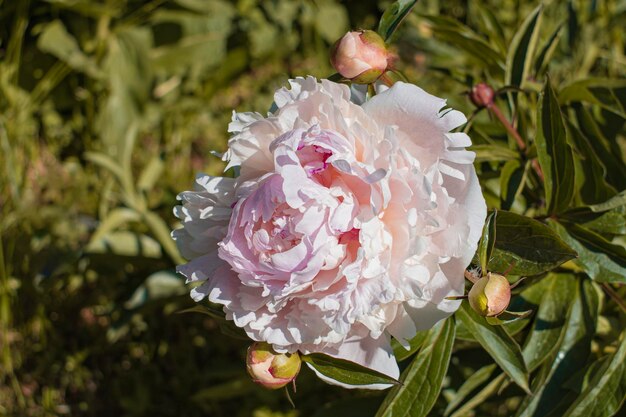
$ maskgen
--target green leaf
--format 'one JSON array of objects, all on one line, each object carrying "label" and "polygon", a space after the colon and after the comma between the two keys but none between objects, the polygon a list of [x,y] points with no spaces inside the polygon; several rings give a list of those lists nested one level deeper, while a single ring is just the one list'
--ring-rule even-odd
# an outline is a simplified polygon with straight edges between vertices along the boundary
[{"label": "green leaf", "polygon": [[397,385],[390,390],[378,411],[375,417],[401,417],[405,416],[418,417],[427,416],[439,395],[449,364],[455,337],[455,324],[451,317],[431,328],[423,348],[401,375],[402,385]]},{"label": "green leaf", "polygon": [[399,381],[380,372],[368,368],[354,362],[343,359],[336,358],[322,353],[313,353],[301,356],[302,360],[324,376],[343,383],[353,385],[388,384],[399,384]]},{"label": "green leaf", "polygon": [[146,212],[143,216],[144,221],[148,226],[153,234],[173,261],[177,264],[185,263],[185,261],[182,257],[175,243],[171,237],[171,230],[160,216],[153,212]]},{"label": "green leaf", "polygon": [[589,206],[589,209],[594,212],[603,212],[622,207],[626,207],[626,191],[622,191],[622,192],[611,198],[603,203],[592,205]]},{"label": "green leaf", "polygon": [[102,73],[95,61],[89,57],[81,50],[77,40],[68,32],[63,24],[60,20],[55,20],[46,25],[38,40],[37,45],[40,50],[54,56],[66,64],[73,69],[84,73],[93,78],[102,78]]},{"label": "green leaf", "polygon": [[530,71],[533,63],[535,51],[537,46],[541,25],[543,5],[539,5],[525,20],[512,39],[507,58],[505,76],[505,84],[523,88],[526,80],[530,75]]},{"label": "green leaf", "polygon": [[479,32],[487,35],[491,43],[496,44],[500,52],[506,53],[507,47],[505,34],[501,23],[489,7],[478,2],[474,2],[469,9],[469,13],[473,12],[477,15],[475,19],[473,19],[479,27]]},{"label": "green leaf", "polygon": [[137,288],[129,299],[123,306],[127,309],[136,309],[142,306],[147,302],[186,294],[187,290],[183,279],[171,271],[164,270],[153,273]]},{"label": "green leaf", "polygon": [[624,190],[626,187],[626,164],[623,162],[621,149],[615,137],[609,139],[601,127],[601,123],[598,118],[606,119],[605,115],[595,116],[591,113],[587,107],[580,105],[576,105],[575,109],[577,124],[582,134],[589,139],[589,143],[593,148],[600,162],[606,168],[606,181],[618,190]]},{"label": "green leaf", "polygon": [[502,161],[515,160],[519,159],[519,153],[505,146],[492,144],[488,145],[474,145],[469,148],[472,151],[476,153],[476,162],[493,161]]},{"label": "green leaf", "polygon": [[469,412],[482,404],[491,396],[508,386],[509,382],[506,378],[506,374],[502,373],[496,377],[473,397],[470,399],[453,413],[451,417],[465,417],[472,414]]},{"label": "green leaf", "polygon": [[488,324],[484,318],[480,316],[471,308],[467,302],[463,302],[456,315],[463,323],[466,328],[471,332],[474,337],[489,354],[506,374],[519,386],[527,392],[530,392],[528,384],[528,374],[520,348],[516,341],[510,336],[506,332],[501,326],[492,326]]},{"label": "green leaf", "polygon": [[560,102],[564,104],[571,102],[586,102],[600,106],[626,119],[626,80],[620,79],[591,78],[575,82],[563,88],[559,95]]},{"label": "green leaf", "polygon": [[436,38],[445,43],[453,45],[469,59],[473,60],[477,63],[488,67],[496,71],[502,71],[504,67],[505,58],[497,51],[469,27],[460,23],[456,20],[451,18],[442,16],[422,15],[423,18],[429,20],[432,24],[432,29]]},{"label": "green leaf", "polygon": [[571,275],[563,274],[550,274],[537,285],[541,287],[542,297],[533,324],[523,346],[522,353],[529,372],[533,371],[547,359],[557,347],[565,330],[564,326],[570,309],[572,299],[576,291],[576,280],[572,279]]},{"label": "green leaf", "polygon": [[206,305],[199,304],[195,306],[190,308],[178,311],[177,310],[177,314],[198,313],[204,314],[216,319],[221,320],[226,320],[225,314],[222,310]]},{"label": "green leaf", "polygon": [[505,163],[501,171],[500,184],[500,198],[501,202],[500,207],[504,210],[509,210],[512,206],[524,187],[526,180],[528,168],[528,162],[524,165],[518,160],[510,160]]},{"label": "green leaf", "polygon": [[92,254],[112,254],[120,256],[154,258],[162,258],[162,253],[161,248],[158,242],[148,236],[134,233],[129,231],[114,231],[101,236],[99,239],[91,241],[86,248],[86,252]]},{"label": "green leaf", "polygon": [[486,382],[487,382],[496,369],[498,367],[494,364],[490,364],[479,369],[466,379],[449,403],[444,412],[444,417],[446,417],[460,405],[469,395]]},{"label": "green leaf", "polygon": [[535,61],[534,71],[535,77],[539,78],[538,77],[546,72],[552,57],[560,41],[562,32],[563,24],[557,25],[557,27],[544,45],[537,57]]},{"label": "green leaf", "polygon": [[153,157],[143,170],[140,175],[138,180],[137,187],[139,190],[147,192],[151,190],[154,186],[161,175],[163,171],[165,166],[162,158],[160,155]]},{"label": "green leaf", "polygon": [[574,173],[574,163],[572,151],[566,139],[566,132],[561,112],[557,98],[551,86],[549,78],[547,80],[540,101],[538,112],[538,130],[536,138],[538,157],[545,178],[544,182],[548,213],[553,214],[562,212],[569,208],[574,195],[575,188]]},{"label": "green leaf", "polygon": [[417,0],[397,0],[390,4],[386,9],[381,17],[377,31],[385,41],[389,40],[403,20],[411,11],[417,3]]},{"label": "green leaf", "polygon": [[579,193],[583,203],[588,204],[596,203],[607,200],[616,194],[616,190],[605,181],[606,173],[606,169],[601,162],[591,144],[591,140],[584,135],[581,131],[568,120],[566,122],[569,135],[576,150],[574,161],[575,161],[575,176],[577,185],[580,189]]},{"label": "green leaf", "polygon": [[135,210],[123,207],[119,207],[110,211],[100,223],[98,227],[90,239],[90,241],[95,241],[99,240],[108,234],[116,230],[127,223],[140,221],[141,217]]},{"label": "green leaf", "polygon": [[626,235],[626,206],[622,206],[606,212],[594,219],[583,224],[583,227],[601,234],[610,235]]},{"label": "green leaf", "polygon": [[586,279],[578,279],[576,292],[571,302],[572,306],[566,323],[564,327],[564,333],[558,344],[558,348],[540,367],[533,380],[532,389],[534,394],[526,398],[524,402],[519,406],[517,417],[542,417],[550,415],[561,416],[564,410],[558,411],[563,406],[568,407],[577,395],[567,390],[564,386],[566,382],[582,368],[584,367],[591,351],[591,343],[594,337],[598,311],[598,296],[590,280]]},{"label": "green leaf", "polygon": [[394,355],[397,361],[401,361],[407,359],[419,350],[428,336],[428,331],[418,331],[416,335],[409,341],[409,349],[405,349],[396,339],[392,339],[391,345],[394,351]]},{"label": "green leaf", "polygon": [[577,224],[563,221],[561,221],[562,225],[556,222],[551,222],[551,224],[564,241],[565,241],[578,252],[579,257],[576,261],[592,279],[598,282],[619,283],[626,283],[626,250],[621,246],[613,244],[600,235]]},{"label": "green leaf", "polygon": [[488,270],[488,263],[492,253],[496,239],[497,210],[495,210],[488,215],[484,225],[482,235],[478,249],[481,270],[484,276]]},{"label": "green leaf", "polygon": [[504,272],[513,264],[510,274],[527,276],[535,275],[552,270],[563,263],[576,257],[577,253],[565,243],[551,228],[540,222],[524,216],[505,211],[499,211],[496,224],[496,240],[492,256],[489,262],[489,269],[496,272]]},{"label": "green leaf", "polygon": [[619,345],[619,349],[603,364],[601,368],[595,372],[586,390],[579,395],[576,400],[562,417],[607,417],[615,415],[620,409],[626,398],[626,338],[622,334],[622,339]]}]

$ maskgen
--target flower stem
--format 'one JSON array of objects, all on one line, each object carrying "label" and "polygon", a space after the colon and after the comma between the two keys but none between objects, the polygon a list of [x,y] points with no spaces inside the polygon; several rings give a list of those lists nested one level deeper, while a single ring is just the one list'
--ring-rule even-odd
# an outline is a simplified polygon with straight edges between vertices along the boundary
[{"label": "flower stem", "polygon": [[605,283],[601,283],[601,285],[603,289],[609,296],[621,309],[625,314],[626,312],[626,303],[620,296],[609,284]]},{"label": "flower stem", "polygon": [[[527,155],[527,146],[525,142],[515,127],[510,123],[496,104],[492,103],[493,104],[486,106],[492,113],[500,122],[504,126],[507,131],[515,140],[520,151]],[[539,163],[537,159],[533,159],[531,163],[534,170],[539,178],[543,183],[544,177],[543,172]]]}]

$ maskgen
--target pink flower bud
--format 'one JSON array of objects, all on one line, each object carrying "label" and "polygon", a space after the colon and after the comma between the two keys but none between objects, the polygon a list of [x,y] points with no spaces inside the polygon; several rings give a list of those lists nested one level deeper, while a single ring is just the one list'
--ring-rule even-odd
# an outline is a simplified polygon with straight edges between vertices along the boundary
[{"label": "pink flower bud", "polygon": [[485,107],[489,107],[494,104],[495,93],[492,87],[485,83],[479,83],[473,87],[471,92],[469,96],[471,100],[477,107],[481,108]]},{"label": "pink flower bud", "polygon": [[469,302],[471,306],[476,312],[485,317],[494,317],[499,315],[508,307],[511,296],[511,291],[509,282],[504,276],[493,273],[488,273],[486,277],[480,278],[473,286],[469,292]]},{"label": "pink flower bud", "polygon": [[296,378],[299,372],[301,364],[301,360],[298,353],[287,354],[280,354],[275,352],[270,345],[264,342],[256,342],[248,348],[247,355],[247,368],[248,372],[255,382],[269,389],[277,389],[283,387]]},{"label": "pink flower bud", "polygon": [[356,83],[367,84],[375,82],[387,69],[389,64],[390,56],[384,41],[376,32],[369,30],[362,30],[349,32],[336,42],[331,53],[331,62],[335,69],[344,77],[351,80]]}]

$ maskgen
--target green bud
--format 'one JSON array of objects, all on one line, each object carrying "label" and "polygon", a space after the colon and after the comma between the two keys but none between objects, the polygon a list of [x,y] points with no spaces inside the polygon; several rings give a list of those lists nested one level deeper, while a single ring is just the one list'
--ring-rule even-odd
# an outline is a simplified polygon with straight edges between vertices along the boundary
[{"label": "green bud", "polygon": [[479,279],[473,286],[469,292],[468,296],[471,307],[482,316],[487,317],[495,317],[505,311],[509,304],[511,296],[511,290],[509,282],[504,276],[489,272],[486,276]]}]

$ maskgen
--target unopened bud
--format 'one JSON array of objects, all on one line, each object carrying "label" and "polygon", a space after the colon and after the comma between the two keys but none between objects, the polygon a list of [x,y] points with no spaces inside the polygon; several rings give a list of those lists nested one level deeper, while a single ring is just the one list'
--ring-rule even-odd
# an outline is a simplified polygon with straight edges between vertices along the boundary
[{"label": "unopened bud", "polygon": [[297,352],[290,354],[288,353],[282,354],[275,352],[269,344],[264,342],[255,342],[248,348],[247,355],[247,369],[254,382],[270,389],[277,389],[286,385],[296,378],[299,372],[301,365],[301,359]]},{"label": "unopened bud", "polygon": [[334,68],[345,78],[360,84],[367,84],[375,82],[388,68],[391,56],[382,37],[372,30],[361,30],[349,32],[336,42],[331,53],[331,62]]},{"label": "unopened bud", "polygon": [[487,317],[494,317],[499,315],[508,307],[511,296],[511,290],[509,282],[504,276],[493,273],[488,273],[486,277],[480,278],[473,286],[469,292],[469,303],[474,310],[482,316]]},{"label": "unopened bud", "polygon": [[469,96],[471,100],[477,107],[481,108],[485,107],[489,107],[494,104],[495,93],[492,87],[485,83],[479,83],[473,87],[471,92]]}]

